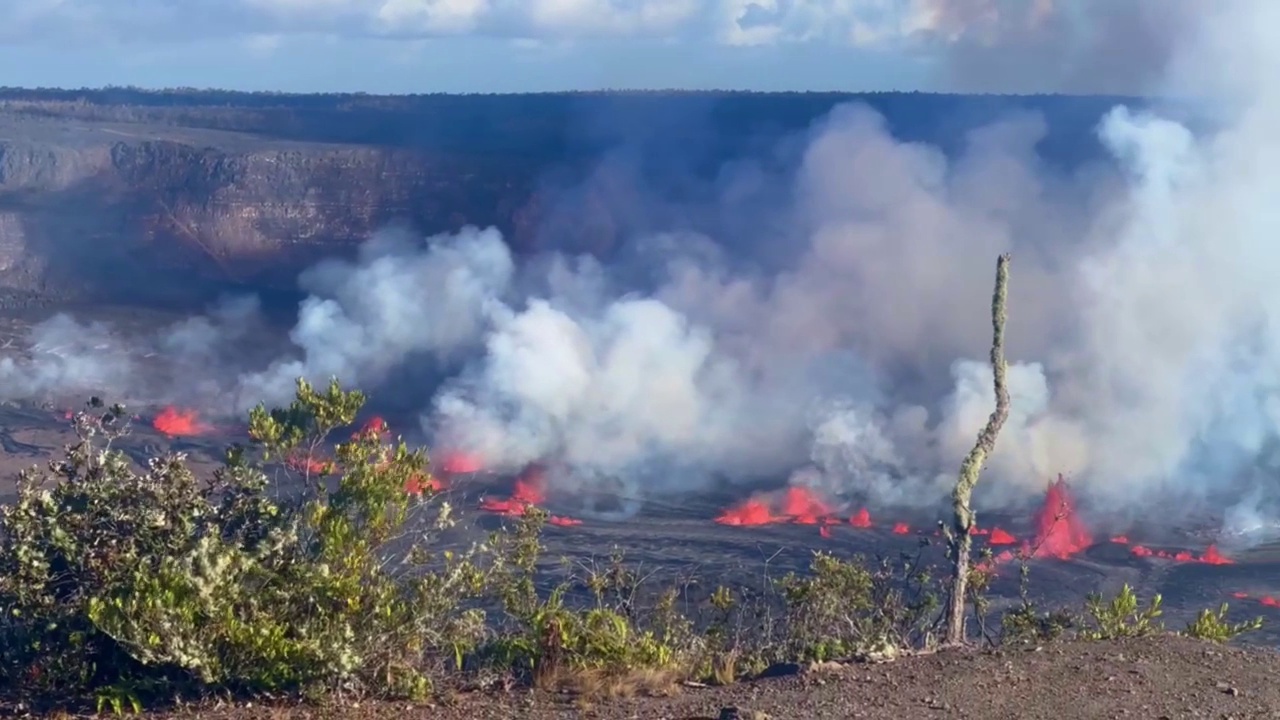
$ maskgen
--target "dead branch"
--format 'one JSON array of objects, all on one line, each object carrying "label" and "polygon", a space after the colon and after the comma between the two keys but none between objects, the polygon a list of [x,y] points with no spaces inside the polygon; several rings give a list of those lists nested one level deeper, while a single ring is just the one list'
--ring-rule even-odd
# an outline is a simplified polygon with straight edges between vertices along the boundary
[{"label": "dead branch", "polygon": [[991,310],[992,314],[993,338],[990,353],[990,363],[993,371],[996,406],[977,438],[975,445],[963,461],[953,493],[953,515],[952,526],[947,532],[948,546],[953,563],[953,574],[949,600],[947,631],[947,644],[958,645],[965,641],[965,603],[972,545],[970,531],[974,523],[974,514],[971,507],[972,494],[987,459],[994,450],[998,435],[1009,414],[1010,398],[1006,382],[1007,366],[1004,355],[1004,334],[1007,317],[1007,290],[1010,255],[1006,253],[999,256]]}]

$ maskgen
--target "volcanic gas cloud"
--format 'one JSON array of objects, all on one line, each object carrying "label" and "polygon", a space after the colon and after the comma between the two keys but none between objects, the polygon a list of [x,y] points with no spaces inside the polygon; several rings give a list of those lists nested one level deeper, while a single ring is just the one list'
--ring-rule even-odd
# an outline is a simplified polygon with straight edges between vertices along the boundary
[{"label": "volcanic gas cloud", "polygon": [[[208,378],[201,392],[243,410],[258,402],[288,402],[297,376],[421,398],[422,429],[446,466],[513,475],[544,466],[546,487],[572,499],[605,488],[631,498],[699,491],[723,484],[789,477],[796,490],[742,509],[737,523],[863,521],[855,512],[831,513],[854,499],[870,508],[939,506],[993,401],[986,351],[991,264],[999,252],[1013,252],[1009,340],[1012,411],[979,489],[982,508],[1016,508],[1044,493],[1043,478],[1070,472],[1075,493],[1122,519],[1137,513],[1177,514],[1235,505],[1266,519],[1280,502],[1268,448],[1280,438],[1274,408],[1280,367],[1280,285],[1272,279],[1278,224],[1271,199],[1280,195],[1279,75],[1267,71],[1280,47],[1261,31],[1280,20],[1280,2],[1241,0],[1221,8],[1186,4],[1187,21],[1168,26],[1151,90],[1195,88],[1187,104],[1122,102],[1092,119],[1093,136],[1070,153],[1074,165],[1046,162],[1040,149],[1070,135],[1033,109],[1015,110],[960,135],[947,149],[922,142],[864,104],[844,103],[766,152],[732,159],[710,176],[689,171],[676,182],[651,187],[633,152],[610,153],[569,187],[549,177],[543,199],[572,223],[545,223],[532,255],[516,258],[497,229],[472,228],[423,240],[404,232],[379,232],[350,260],[326,260],[305,272],[291,351],[265,364],[235,366],[225,346],[244,314],[222,311],[162,332],[153,348],[181,349],[183,376]],[[30,342],[49,351],[0,366],[5,390],[17,398],[108,381],[115,387],[150,388],[130,357],[61,341],[102,332],[63,317],[35,329]],[[1041,555],[1068,556],[1091,540],[1059,499],[1035,519]],[[591,256],[568,251],[570,234],[606,232]],[[581,197],[607,222],[583,223]],[[1089,12],[1079,22],[1108,22],[1103,12]]]}]

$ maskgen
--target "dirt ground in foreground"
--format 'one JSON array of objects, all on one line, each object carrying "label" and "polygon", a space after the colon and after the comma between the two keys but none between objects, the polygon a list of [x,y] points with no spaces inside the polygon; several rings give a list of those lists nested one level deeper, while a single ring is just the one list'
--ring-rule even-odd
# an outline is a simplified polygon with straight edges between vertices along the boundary
[{"label": "dirt ground in foreground", "polygon": [[1119,718],[1280,718],[1280,654],[1270,649],[1225,647],[1173,636],[1114,642],[1067,641],[1036,647],[947,652],[881,664],[857,664],[716,688],[685,687],[668,697],[643,697],[587,703],[571,697],[528,692],[461,697],[452,707],[378,703],[325,707],[223,707],[151,715],[168,720],[297,720],[316,718],[458,720],[596,718],[603,720],[689,720],[720,717],[724,708],[738,707],[741,718],[816,720],[852,718],[906,720],[910,718],[960,718],[1048,720]]}]

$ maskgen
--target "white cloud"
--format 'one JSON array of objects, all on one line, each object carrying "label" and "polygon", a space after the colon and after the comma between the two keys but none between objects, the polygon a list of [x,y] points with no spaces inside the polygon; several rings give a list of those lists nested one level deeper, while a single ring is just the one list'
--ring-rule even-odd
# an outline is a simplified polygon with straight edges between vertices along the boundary
[{"label": "white cloud", "polygon": [[[10,0],[0,3],[0,27],[6,28],[11,39],[70,30],[85,33],[95,30],[107,34],[141,33],[169,27],[178,36],[203,33],[285,35],[300,32],[420,37],[474,33],[518,38],[553,39],[623,36],[702,38],[735,45],[822,41],[866,45],[891,44],[921,33],[954,38],[958,27],[972,18],[983,19],[982,7],[995,8],[998,0],[133,0]],[[1052,0],[1025,0],[1054,12]]]},{"label": "white cloud", "polygon": [[1031,86],[1041,89],[1086,86],[1112,77],[1115,85],[1137,89],[1159,75],[1177,34],[1209,14],[1202,0],[128,0],[0,0],[0,44],[41,44],[52,47],[68,41],[149,44],[232,38],[261,53],[271,44],[304,34],[341,39],[377,37],[411,42],[449,36],[482,36],[552,46],[581,41],[641,38],[736,47],[776,46],[801,43],[868,50],[941,61],[955,89]]}]

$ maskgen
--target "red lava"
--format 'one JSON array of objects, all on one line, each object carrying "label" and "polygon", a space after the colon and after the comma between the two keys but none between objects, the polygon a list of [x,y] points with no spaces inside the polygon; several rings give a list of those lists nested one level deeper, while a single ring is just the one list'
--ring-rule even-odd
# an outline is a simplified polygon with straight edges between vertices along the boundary
[{"label": "red lava", "polygon": [[[993,556],[994,564],[1008,562],[1019,556],[1068,560],[1094,544],[1093,536],[1080,516],[1066,479],[1060,475],[1047,486],[1044,500],[1032,519],[1034,534],[1032,539],[1023,542],[1002,527],[971,527],[970,535],[984,538],[989,547],[1008,547],[1021,544],[1021,550],[1006,549]],[[747,527],[775,524],[820,525],[819,533],[822,538],[831,538],[833,534],[829,526],[838,522],[830,505],[813,491],[802,487],[792,487],[780,493],[767,493],[754,496],[722,512],[715,520],[718,524]],[[1216,565],[1233,563],[1211,544],[1199,557],[1189,550],[1153,551],[1141,545],[1131,545],[1131,552],[1137,556]],[[868,529],[874,526],[870,511],[863,506],[846,520],[853,528]],[[908,536],[912,531],[907,522],[890,523],[891,533]],[[1113,544],[1130,544],[1126,534],[1108,538]]]},{"label": "red lava", "polygon": [[456,451],[442,453],[439,465],[442,472],[453,474],[471,474],[479,472],[483,469],[483,462],[478,456]]},{"label": "red lava", "polygon": [[872,527],[872,522],[868,508],[863,508],[850,518],[849,523],[854,527],[862,529],[866,529]]},{"label": "red lava", "polygon": [[171,437],[183,437],[204,435],[211,432],[212,428],[199,420],[198,413],[194,410],[183,410],[170,406],[165,408],[153,419],[153,427],[164,435]]},{"label": "red lava", "polygon": [[997,527],[993,529],[988,537],[988,544],[995,546],[1012,545],[1016,544],[1017,540],[1014,536],[1000,528]]},{"label": "red lava", "polygon": [[[798,485],[786,489],[780,496],[773,494],[756,496],[722,512],[714,521],[720,524],[734,526],[757,526],[773,524],[829,525],[842,522],[821,496],[813,490]],[[869,525],[869,515],[866,519]]]},{"label": "red lava", "polygon": [[1255,597],[1248,593],[1237,591],[1229,594],[1233,598],[1243,600],[1255,600],[1260,604],[1267,607],[1280,608],[1280,600],[1273,596],[1265,595]]},{"label": "red lava", "polygon": [[1067,559],[1092,545],[1092,537],[1076,513],[1074,501],[1064,478],[1059,474],[1057,481],[1049,485],[1044,502],[1034,518],[1036,533],[1034,541],[1024,548],[1035,557],[1054,557],[1060,559]]},{"label": "red lava", "polygon": [[[511,496],[506,499],[491,498],[487,497],[481,500],[480,509],[484,511],[512,517],[522,517],[530,507],[542,504],[545,500],[546,475],[543,467],[535,464],[528,467],[516,480]],[[570,527],[583,524],[580,519],[550,515],[547,522],[552,525],[560,527]]]},{"label": "red lava", "polygon": [[313,456],[297,455],[292,455],[285,459],[285,464],[291,469],[297,472],[310,475],[326,475],[334,472],[336,468],[332,461]]},{"label": "red lava", "polygon": [[1152,558],[1170,560],[1183,563],[1196,563],[1214,565],[1225,565],[1234,564],[1234,561],[1222,555],[1216,546],[1212,544],[1198,557],[1188,550],[1171,551],[1163,550],[1155,550],[1140,544],[1130,546],[1130,551],[1134,556],[1142,558]]}]

